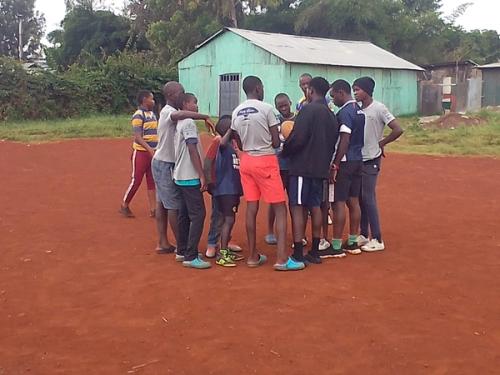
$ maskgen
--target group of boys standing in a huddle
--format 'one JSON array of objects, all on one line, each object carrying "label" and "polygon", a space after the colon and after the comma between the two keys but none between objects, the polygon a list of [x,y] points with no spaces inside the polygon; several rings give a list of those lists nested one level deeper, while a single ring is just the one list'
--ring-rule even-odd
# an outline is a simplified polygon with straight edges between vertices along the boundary
[{"label": "group of boys standing in a huddle", "polygon": [[[175,259],[186,267],[202,269],[210,268],[211,264],[206,258],[214,258],[217,265],[233,268],[242,259],[241,248],[230,242],[241,195],[246,199],[247,266],[258,267],[268,259],[256,249],[257,215],[261,199],[270,205],[266,242],[278,247],[274,269],[282,271],[299,270],[310,264],[320,264],[324,258],[384,250],[376,197],[376,185],[385,146],[399,137],[403,132],[396,119],[382,103],[373,100],[374,80],[369,77],[358,78],[352,86],[344,80],[337,80],[330,85],[324,78],[303,74],[299,81],[304,96],[297,105],[295,114],[291,109],[291,99],[284,92],[275,97],[276,116],[274,107],[264,102],[264,85],[258,77],[248,76],[243,81],[243,89],[247,97],[229,116],[222,116],[214,127],[208,115],[198,113],[197,97],[186,92],[178,82],[168,82],[163,89],[166,103],[160,114],[159,125],[153,112],[154,101],[151,92],[141,91],[138,96],[139,107],[132,119],[134,132],[132,180],[119,210],[124,216],[133,217],[129,204],[145,174],[147,179],[151,213],[156,219],[159,238],[157,252],[161,254],[175,253]],[[204,257],[197,251],[206,216],[203,191],[208,191],[212,197],[212,211],[207,250]],[[204,120],[209,131],[217,133],[203,162],[201,144],[195,120]],[[293,237],[292,254],[287,243],[287,198],[291,217]],[[305,252],[307,222],[310,215],[312,234],[309,250]],[[333,240],[329,242],[328,227],[330,208],[333,216]],[[342,240],[348,206],[349,232],[346,241]],[[168,222],[176,239],[176,247],[170,243],[167,234]],[[293,130],[288,134],[280,125],[293,120]],[[336,115],[329,106],[329,97],[338,109]],[[384,137],[385,125],[392,130]]]}]

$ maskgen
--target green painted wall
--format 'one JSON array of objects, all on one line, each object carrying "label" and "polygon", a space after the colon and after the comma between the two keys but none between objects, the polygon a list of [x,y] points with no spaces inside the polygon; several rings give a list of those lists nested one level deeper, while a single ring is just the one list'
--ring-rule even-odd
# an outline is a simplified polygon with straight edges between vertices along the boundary
[{"label": "green painted wall", "polygon": [[286,75],[286,83],[285,92],[290,93],[296,101],[303,95],[298,85],[298,77],[305,72],[307,72],[314,76],[324,76],[330,83],[338,79],[343,79],[352,84],[355,79],[364,76],[370,76],[376,81],[376,85],[373,98],[386,104],[390,111],[397,115],[413,114],[417,113],[418,104],[417,85],[417,75],[415,71],[362,68],[326,66],[299,64],[287,64]]},{"label": "green painted wall", "polygon": [[[194,93],[198,96],[200,111],[214,116],[218,116],[219,104],[219,75],[231,73],[241,73],[241,82],[246,75],[255,75],[261,78],[264,83],[265,93],[265,101],[272,104],[275,95],[280,92],[287,92],[295,104],[302,95],[298,82],[299,76],[305,72],[325,77],[329,82],[342,78],[351,83],[358,77],[368,75],[375,79],[376,83],[374,98],[386,104],[389,109],[396,115],[413,114],[417,113],[417,72],[403,70],[373,69],[300,64],[289,64],[231,32],[227,31],[186,58],[179,63],[179,79],[187,91]],[[244,91],[240,90],[240,101],[245,99]]]},{"label": "green painted wall", "polygon": [[[195,52],[179,63],[179,80],[184,86],[186,91],[193,92],[198,96],[200,112],[208,113],[217,117],[219,108],[219,75],[233,73],[241,74],[241,84],[245,76],[256,75],[264,82],[265,96],[264,100],[271,103],[283,85],[285,66],[282,60],[262,49],[255,46],[244,39],[231,32],[226,32]],[[240,97],[241,101],[245,100],[245,95],[241,88]]]}]

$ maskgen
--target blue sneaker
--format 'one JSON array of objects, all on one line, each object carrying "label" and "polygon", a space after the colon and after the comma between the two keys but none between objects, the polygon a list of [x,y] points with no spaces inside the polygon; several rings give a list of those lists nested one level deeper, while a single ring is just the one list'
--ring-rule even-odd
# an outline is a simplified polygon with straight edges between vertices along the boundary
[{"label": "blue sneaker", "polygon": [[298,262],[289,257],[286,263],[282,264],[276,264],[274,265],[274,269],[278,271],[292,271],[301,270],[305,268],[305,264],[302,262]]},{"label": "blue sneaker", "polygon": [[183,261],[182,264],[185,267],[199,269],[207,269],[211,267],[211,263],[203,260],[199,257],[198,257],[191,261]]}]

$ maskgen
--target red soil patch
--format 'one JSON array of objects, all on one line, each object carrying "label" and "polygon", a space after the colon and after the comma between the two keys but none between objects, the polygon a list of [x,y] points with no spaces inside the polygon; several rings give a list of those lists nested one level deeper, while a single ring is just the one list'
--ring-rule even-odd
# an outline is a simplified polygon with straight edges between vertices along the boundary
[{"label": "red soil patch", "polygon": [[[0,374],[428,374],[498,374],[500,338],[499,302],[500,240],[498,232],[500,161],[486,158],[447,158],[391,154],[384,162],[379,191],[382,220],[387,250],[378,254],[365,254],[327,262],[301,272],[284,274],[273,271],[270,264],[256,270],[240,266],[233,270],[216,267],[206,271],[185,270],[170,257],[155,255],[155,223],[147,217],[146,193],[141,189],[133,204],[137,219],[123,219],[116,213],[130,174],[128,140],[89,140],[27,146],[22,144],[0,143],[0,171],[3,178],[0,200]],[[261,210],[258,246],[274,261],[274,248],[263,245],[265,210]],[[234,237],[244,245],[244,203]]]}]

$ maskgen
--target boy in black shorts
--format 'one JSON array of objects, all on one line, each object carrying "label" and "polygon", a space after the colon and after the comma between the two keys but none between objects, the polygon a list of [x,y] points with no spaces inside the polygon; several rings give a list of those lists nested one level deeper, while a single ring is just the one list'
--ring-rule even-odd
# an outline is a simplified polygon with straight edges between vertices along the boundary
[{"label": "boy in black shorts", "polygon": [[[361,188],[362,158],[362,151],[364,139],[365,116],[360,107],[352,97],[350,84],[344,80],[338,80],[332,83],[330,94],[336,106],[340,108],[337,114],[340,135],[331,170],[331,181],[335,183],[334,192],[334,234],[331,248],[325,251],[322,257],[344,257],[346,251],[352,254],[361,254],[357,241],[359,230],[361,214],[359,200]],[[349,209],[349,219],[350,227],[349,236],[346,242],[342,245],[342,236],[346,219],[345,207],[346,203]]]},{"label": "boy in black shorts", "polygon": [[[293,220],[294,253],[293,258],[298,261],[306,260],[311,263],[322,263],[319,254],[319,246],[321,233],[322,217],[321,205],[323,197],[323,183],[329,176],[330,165],[338,136],[338,125],[334,114],[330,111],[325,102],[325,96],[329,89],[329,83],[322,77],[316,77],[311,80],[308,88],[311,102],[302,108],[296,118],[294,128],[283,146],[282,157],[289,157],[289,199]],[[312,244],[310,252],[304,257],[302,240],[305,236],[304,229],[304,210],[307,206],[312,212]]]},{"label": "boy in black shorts", "polygon": [[[240,198],[243,193],[241,183],[239,169],[239,160],[233,142],[226,145],[219,144],[215,161],[215,179],[212,189],[212,196],[217,202],[217,207],[223,218],[221,230],[221,246],[217,257],[216,264],[226,267],[232,267],[236,266],[235,260],[242,260],[243,257],[232,252],[229,248],[229,242],[240,202]],[[216,126],[216,132],[222,137],[226,134],[231,125],[231,117],[227,116],[220,119]]]}]

